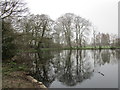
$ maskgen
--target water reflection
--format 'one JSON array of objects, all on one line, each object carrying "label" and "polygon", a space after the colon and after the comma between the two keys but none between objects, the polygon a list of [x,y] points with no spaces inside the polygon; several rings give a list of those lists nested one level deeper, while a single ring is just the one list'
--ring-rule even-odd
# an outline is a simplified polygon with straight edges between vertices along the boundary
[{"label": "water reflection", "polygon": [[52,82],[53,81],[55,77],[52,71],[52,59],[54,56],[53,57],[54,54],[50,52],[52,51],[46,51],[48,52],[43,51],[38,53],[33,53],[33,55],[32,55],[34,58],[33,67],[31,69],[31,73],[37,80],[41,81],[47,86],[49,86],[50,82],[51,84]]},{"label": "water reflection", "polygon": [[42,82],[48,87],[55,86],[51,84],[56,80],[59,86],[59,82],[60,83],[65,86],[69,86],[71,87],[83,82],[84,81],[88,79],[91,79],[94,75],[96,73],[100,74],[104,77],[105,76],[104,73],[99,71],[99,69],[100,67],[105,65],[106,64],[115,64],[117,63],[118,55],[118,51],[112,50],[100,50],[102,51],[96,50],[65,50],[61,51],[44,51],[37,53],[32,53],[30,56],[34,59],[33,61],[33,65],[31,69],[31,75],[38,80]]}]

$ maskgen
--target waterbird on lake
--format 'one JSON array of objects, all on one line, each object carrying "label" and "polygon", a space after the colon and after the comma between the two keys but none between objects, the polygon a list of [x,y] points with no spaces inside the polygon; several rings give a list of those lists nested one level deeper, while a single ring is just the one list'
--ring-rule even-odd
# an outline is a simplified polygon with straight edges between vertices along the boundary
[{"label": "waterbird on lake", "polygon": [[[96,72],[102,75],[103,77],[104,75],[104,74],[100,72]],[[93,71],[94,72],[95,72],[94,68]]]}]

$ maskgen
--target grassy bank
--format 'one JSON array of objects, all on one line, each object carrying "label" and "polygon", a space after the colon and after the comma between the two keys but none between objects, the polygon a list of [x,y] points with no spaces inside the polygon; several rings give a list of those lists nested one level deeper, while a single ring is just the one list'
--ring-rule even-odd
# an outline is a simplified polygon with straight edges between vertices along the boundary
[{"label": "grassy bank", "polygon": [[[71,47],[68,47],[64,48],[43,48],[40,50],[95,50],[108,49],[120,49],[120,47],[73,47],[69,48]],[[40,51],[38,50],[37,50],[35,51]]]},{"label": "grassy bank", "polygon": [[27,73],[28,73],[28,67],[27,69],[26,65],[13,62],[14,61],[11,61],[7,62],[3,62],[2,65],[2,88],[33,88],[37,87],[34,85],[29,81],[25,78]]},{"label": "grassy bank", "polygon": [[22,64],[18,64],[12,61],[8,61],[10,62],[3,62],[2,65],[2,74],[5,75],[9,75],[10,72],[19,71],[27,71],[29,69],[25,66],[27,65]]},{"label": "grassy bank", "polygon": [[26,72],[25,66],[21,65],[19,65],[11,61],[11,62],[4,63],[3,61],[2,68],[2,88],[30,88],[28,87],[33,88],[34,87],[31,83],[26,80],[25,81],[24,75]]},{"label": "grassy bank", "polygon": [[64,47],[66,48],[42,48],[39,50],[40,49],[36,50],[35,49],[23,50],[17,50],[17,52],[38,52],[42,50],[42,51],[53,50],[95,50],[108,49],[112,49],[110,50],[115,49],[120,49],[120,47],[70,47],[72,48],[68,47]]}]

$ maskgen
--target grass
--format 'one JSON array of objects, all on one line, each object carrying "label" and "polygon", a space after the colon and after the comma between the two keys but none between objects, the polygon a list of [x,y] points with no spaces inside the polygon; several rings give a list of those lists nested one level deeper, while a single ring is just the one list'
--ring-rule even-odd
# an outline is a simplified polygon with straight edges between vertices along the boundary
[{"label": "grass", "polygon": [[27,65],[22,64],[18,64],[12,61],[8,62],[10,63],[3,63],[2,66],[2,71],[3,75],[9,75],[9,73],[16,71],[27,71],[29,69],[25,66]]},{"label": "grass", "polygon": [[98,47],[100,46],[95,47],[91,47],[87,46],[88,47],[73,47],[69,48],[71,47],[59,48],[42,48],[38,50],[32,49],[22,51],[24,50],[17,50],[17,52],[21,52],[19,53],[24,52],[24,53],[27,52],[25,53],[30,52],[38,52],[42,50],[42,51],[55,50],[95,50],[108,49],[120,49],[120,47],[114,47],[104,46]]},{"label": "grass", "polygon": [[73,47],[69,48],[71,47],[61,48],[43,48],[40,50],[78,50],[76,49],[81,50],[86,50],[89,49],[87,50],[92,49],[90,50],[97,49],[120,49],[120,47],[109,47],[105,46],[107,47],[103,46],[105,47],[101,46],[103,47]]},{"label": "grass", "polygon": [[26,79],[24,75],[27,73],[26,70],[26,66],[22,65],[20,65],[11,61],[9,63],[7,62],[8,63],[3,63],[2,72],[2,86],[3,90],[5,88],[35,88],[33,84]]}]

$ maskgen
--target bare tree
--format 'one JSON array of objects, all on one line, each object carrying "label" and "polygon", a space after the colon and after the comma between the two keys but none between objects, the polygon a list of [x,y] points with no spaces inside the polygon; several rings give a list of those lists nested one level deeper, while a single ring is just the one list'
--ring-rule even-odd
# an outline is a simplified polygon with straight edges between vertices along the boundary
[{"label": "bare tree", "polygon": [[85,36],[89,34],[89,29],[90,31],[89,26],[91,26],[91,23],[87,20],[85,20],[85,19],[78,16],[76,16],[74,21],[75,23],[75,28],[76,32],[75,30],[76,34],[76,38],[77,48],[79,44],[80,48],[82,46],[82,42],[85,43],[84,40],[85,42],[87,37]]},{"label": "bare tree", "polygon": [[[34,39],[32,29],[33,31],[33,26],[32,28],[33,25],[31,20],[31,16],[27,16],[22,18],[21,19],[17,18],[14,19],[13,23],[14,29],[15,27],[16,33],[20,34],[19,35],[17,39],[16,37],[16,42],[23,45],[20,45],[24,47],[23,49],[27,48],[25,49],[27,49],[28,47],[29,49],[32,44],[32,40]],[[20,39],[18,42],[19,37]]]},{"label": "bare tree", "polygon": [[93,26],[93,44],[95,48],[96,46],[96,36],[97,32],[95,30]]},{"label": "bare tree", "polygon": [[62,37],[61,28],[57,22],[55,22],[53,35],[54,41],[56,43],[61,44],[62,43],[61,40],[63,40]]},{"label": "bare tree", "polygon": [[23,13],[24,11],[24,13],[29,9],[25,7],[25,3],[24,3],[19,0],[3,0],[1,1],[0,2],[0,15],[1,19],[4,19],[8,17],[19,16],[21,16]]},{"label": "bare tree", "polygon": [[111,33],[110,38],[111,47],[116,46],[116,43],[118,43],[118,39],[117,41],[118,36],[116,34],[112,34]]},{"label": "bare tree", "polygon": [[76,14],[71,13],[67,13],[63,15],[64,16],[59,17],[57,21],[56,22],[55,28],[57,33],[58,31],[60,32],[59,35],[60,36],[64,39],[64,45],[65,43],[70,47],[72,47],[73,44],[74,46],[76,42],[77,47],[80,46],[82,46],[83,43],[84,45],[85,46],[87,39],[90,29],[91,23],[87,20],[78,16],[74,15]]},{"label": "bare tree", "polygon": [[[40,48],[40,46],[43,41],[44,35],[46,38],[51,38],[51,35],[52,33],[51,32],[52,32],[52,26],[54,21],[48,15],[42,14],[40,15],[40,21],[35,24],[38,24],[39,23],[39,27],[38,28],[41,32],[40,32],[42,34],[40,35],[40,40],[38,41],[38,48]],[[40,28],[39,28],[40,27]],[[37,28],[36,28],[37,29]]]},{"label": "bare tree", "polygon": [[15,23],[14,27],[19,31],[16,31],[22,34],[22,38],[24,42],[24,43],[27,47],[28,45],[36,47],[40,47],[40,43],[45,42],[45,38],[47,42],[48,41],[47,38],[50,40],[52,32],[52,26],[53,22],[52,18],[51,20],[49,16],[44,14],[39,15],[35,15],[31,14],[33,15],[29,15],[20,19],[17,20],[13,23]]},{"label": "bare tree", "polygon": [[74,14],[72,13],[67,13],[62,16],[58,18],[57,23],[58,27],[61,29],[63,37],[64,37],[66,42],[69,47],[72,47],[71,43],[72,37],[73,26],[73,22]]},{"label": "bare tree", "polygon": [[34,38],[35,46],[37,46],[38,48],[41,46],[41,42],[42,43],[44,38],[51,38],[51,33],[52,35],[51,31],[52,33],[52,26],[54,21],[47,15],[43,14],[39,15],[32,15],[30,21],[31,19],[32,25],[32,31],[31,31]]},{"label": "bare tree", "polygon": [[106,34],[102,33],[101,36],[101,45],[104,46],[109,46],[110,42],[110,38],[109,34]]},{"label": "bare tree", "polygon": [[101,47],[101,33],[99,32],[96,36],[96,41],[95,41],[97,46]]}]

